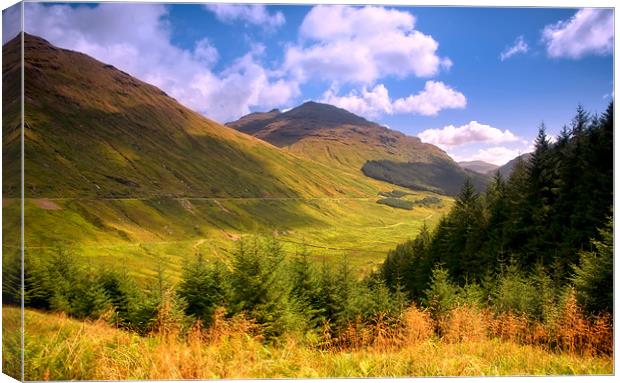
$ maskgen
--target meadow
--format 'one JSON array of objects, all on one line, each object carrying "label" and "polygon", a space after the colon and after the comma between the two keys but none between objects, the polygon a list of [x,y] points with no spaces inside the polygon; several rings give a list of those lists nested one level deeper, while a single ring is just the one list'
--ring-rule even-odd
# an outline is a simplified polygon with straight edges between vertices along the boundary
[{"label": "meadow", "polygon": [[[382,197],[369,195],[364,197],[276,198],[166,198],[98,200],[90,199],[28,199],[25,203],[25,236],[27,256],[39,258],[62,249],[83,256],[95,265],[109,266],[126,265],[133,275],[142,278],[154,277],[159,266],[163,265],[172,279],[178,278],[182,265],[197,252],[210,259],[227,259],[237,240],[246,235],[268,235],[277,237],[287,253],[294,254],[303,246],[307,247],[313,259],[319,262],[333,263],[346,254],[359,275],[365,275],[379,266],[388,250],[399,243],[415,237],[424,224],[431,226],[448,210],[452,202],[450,197],[437,196],[446,203],[439,205],[417,206],[412,212],[375,203]],[[5,199],[3,203],[6,224],[5,237],[15,236],[19,217],[19,199]],[[417,200],[432,194],[413,191],[406,199]],[[5,251],[11,252],[10,242],[5,241]]]},{"label": "meadow", "polygon": [[[441,324],[444,334],[441,338],[434,330],[437,325],[425,311],[410,307],[404,314],[402,327],[396,332],[377,324],[377,328],[361,331],[351,330],[338,345],[334,339],[294,337],[290,336],[274,344],[264,343],[254,323],[240,318],[226,319],[220,317],[208,330],[196,326],[183,337],[172,328],[143,337],[113,328],[103,320],[82,322],[69,318],[65,315],[26,310],[25,380],[99,380],[154,379],[277,378],[447,376],[556,375],[613,374],[613,357],[605,352],[598,353],[596,347],[609,347],[610,329],[599,324],[599,328],[583,327],[589,331],[588,339],[580,338],[565,316],[562,323],[565,329],[556,336],[564,340],[565,350],[552,349],[549,341],[524,339],[520,326],[525,323],[516,316],[492,317],[472,309],[456,310],[448,323]],[[8,373],[18,373],[19,323],[19,309],[12,307],[3,307],[5,350],[3,357],[3,370]],[[586,340],[580,348],[570,350],[569,345],[579,339]]]}]

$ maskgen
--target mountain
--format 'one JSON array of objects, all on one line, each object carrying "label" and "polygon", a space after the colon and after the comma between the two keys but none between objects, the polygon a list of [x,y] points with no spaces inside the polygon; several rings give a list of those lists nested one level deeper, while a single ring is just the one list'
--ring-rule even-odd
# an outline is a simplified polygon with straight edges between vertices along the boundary
[{"label": "mountain", "polygon": [[516,164],[520,161],[528,162],[533,154],[530,153],[525,153],[511,160],[505,164],[501,166],[495,170],[486,174],[491,175],[498,171],[505,178],[509,177],[512,173]]},{"label": "mountain", "polygon": [[453,196],[458,194],[462,187],[465,180],[469,178],[477,191],[481,192],[485,190],[489,182],[489,177],[466,169],[462,169],[459,165],[454,162],[444,161],[436,161],[429,163],[398,162],[387,160],[373,160],[365,163],[362,169],[363,173],[370,177],[412,189],[428,191],[440,194]]},{"label": "mountain", "polygon": [[[293,156],[268,144],[210,120],[184,107],[160,89],[132,77],[128,74],[81,53],[58,48],[35,36],[25,35],[25,142],[26,194],[30,197],[152,197],[157,196],[180,197],[284,197],[351,194],[364,195],[375,190],[367,181],[344,176],[325,166]],[[4,63],[7,76],[15,75],[20,66],[11,64],[11,58],[18,58],[19,41],[15,40],[3,48],[9,61]],[[4,151],[11,152],[19,145],[19,140],[4,128]],[[14,196],[19,188],[9,177],[5,190]]]},{"label": "mountain", "polygon": [[407,136],[360,117],[343,109],[331,105],[313,102],[307,102],[286,112],[272,111],[268,113],[253,113],[226,125],[280,147],[286,147],[290,152],[334,166],[358,171],[367,160],[389,159],[403,162],[431,162],[435,159],[452,160],[445,152],[433,145],[422,143],[419,138]]},{"label": "mountain", "polygon": [[284,113],[276,110],[266,113],[252,113],[227,125],[296,154],[354,174],[362,173],[370,177],[413,189],[426,190],[449,195],[455,194],[468,176],[477,179],[476,185],[484,189],[486,177],[463,170],[446,152],[433,145],[421,142],[420,138],[408,136],[375,123],[335,106],[313,102],[307,102]]},{"label": "mountain", "polygon": [[[343,253],[351,254],[352,266],[361,273],[373,269],[390,247],[416,233],[424,219],[431,225],[450,204],[450,200],[436,208],[405,211],[376,203],[379,193],[393,190],[393,185],[300,156],[211,120],[183,106],[160,89],[84,54],[56,47],[39,37],[24,35],[25,127],[24,131],[25,169],[24,233],[27,254],[40,258],[62,250],[84,256],[108,267],[120,267],[145,278],[154,276],[162,265],[171,278],[177,277],[188,258],[199,252],[208,258],[228,256],[242,236],[250,234],[275,235],[285,244],[287,252],[293,252],[304,242],[326,255],[329,263]],[[19,260],[21,217],[21,164],[20,103],[21,41],[16,38],[3,46],[3,239],[3,253]],[[424,198],[426,193],[417,193],[413,198]]]},{"label": "mountain", "polygon": [[482,174],[486,174],[494,172],[499,166],[489,163],[482,161],[462,161],[457,163],[464,169],[470,170]]}]

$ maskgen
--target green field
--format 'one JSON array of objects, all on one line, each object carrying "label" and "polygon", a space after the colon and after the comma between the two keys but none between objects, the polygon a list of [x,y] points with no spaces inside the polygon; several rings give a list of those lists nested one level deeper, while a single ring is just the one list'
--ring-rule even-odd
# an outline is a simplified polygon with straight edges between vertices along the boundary
[{"label": "green field", "polygon": [[[439,197],[446,202],[441,206],[417,207],[410,211],[394,208],[376,203],[380,196],[359,198],[259,199],[193,199],[179,198],[99,200],[77,200],[73,199],[53,200],[32,199],[25,202],[25,238],[27,255],[38,257],[61,248],[91,259],[94,265],[122,266],[138,276],[154,275],[158,263],[164,262],[166,271],[175,278],[188,258],[199,252],[204,256],[226,258],[240,236],[249,235],[276,236],[287,252],[293,254],[305,248],[317,262],[335,262],[345,255],[360,274],[365,274],[382,262],[388,250],[405,240],[415,237],[424,223],[431,226],[449,209],[451,198]],[[11,236],[18,225],[19,200],[4,200],[6,235]],[[421,198],[429,193],[413,193],[406,198],[414,200]]]}]

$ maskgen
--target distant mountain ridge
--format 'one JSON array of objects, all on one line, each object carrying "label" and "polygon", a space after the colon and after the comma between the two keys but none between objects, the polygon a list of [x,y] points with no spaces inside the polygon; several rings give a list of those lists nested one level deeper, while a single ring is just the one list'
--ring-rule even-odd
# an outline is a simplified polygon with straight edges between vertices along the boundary
[{"label": "distant mountain ridge", "polygon": [[264,113],[253,113],[226,124],[240,131],[266,141],[276,146],[285,148],[295,154],[357,174],[362,173],[366,176],[410,188],[452,195],[462,184],[466,177],[475,178],[477,187],[484,188],[486,176],[464,170],[443,150],[431,144],[423,143],[419,138],[406,135],[365,119],[350,112],[332,105],[313,102],[307,102],[286,112],[275,110]]},{"label": "distant mountain ridge", "polygon": [[462,168],[483,174],[488,174],[494,171],[500,167],[497,165],[482,161],[478,160],[472,161],[462,161],[458,163]]},{"label": "distant mountain ridge", "polygon": [[511,160],[494,171],[489,172],[488,174],[491,175],[498,171],[505,178],[509,177],[512,173],[516,165],[520,161],[527,162],[532,158],[532,153],[524,153]]}]

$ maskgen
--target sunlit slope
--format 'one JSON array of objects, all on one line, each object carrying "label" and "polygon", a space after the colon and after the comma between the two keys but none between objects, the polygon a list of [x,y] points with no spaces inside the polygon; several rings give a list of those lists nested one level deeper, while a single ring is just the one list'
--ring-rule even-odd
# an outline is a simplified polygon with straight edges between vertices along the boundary
[{"label": "sunlit slope", "polygon": [[[92,259],[95,264],[125,268],[137,276],[155,276],[158,263],[165,263],[168,276],[176,280],[184,264],[198,252],[209,258],[227,258],[235,248],[237,239],[245,235],[272,235],[278,238],[289,255],[295,254],[305,245],[313,258],[319,262],[339,263],[343,255],[348,255],[352,265],[362,274],[373,269],[382,262],[387,251],[401,242],[416,236],[424,223],[431,226],[448,210],[452,202],[443,196],[444,205],[403,210],[376,203],[377,197],[356,198],[272,199],[175,199],[166,197],[153,199],[98,200],[64,199],[60,200],[26,199],[25,208],[27,254],[38,256],[63,249]],[[5,235],[12,235],[19,225],[19,214],[6,214],[15,220],[5,220]],[[19,212],[19,200],[5,200],[4,212]],[[406,198],[421,199],[426,195],[421,193]]]},{"label": "sunlit slope", "polygon": [[[328,167],[295,157],[270,145],[212,121],[184,107],[155,87],[140,81],[123,72],[80,53],[57,48],[37,37],[25,35],[25,101],[26,194],[30,197],[147,197],[155,196],[230,197],[272,197],[362,195],[376,193],[377,185],[362,178],[344,177]],[[16,40],[4,47],[8,54],[19,47]],[[8,145],[15,145],[15,140],[9,140]]]}]

